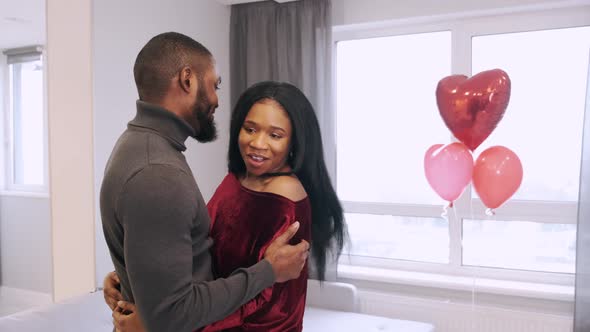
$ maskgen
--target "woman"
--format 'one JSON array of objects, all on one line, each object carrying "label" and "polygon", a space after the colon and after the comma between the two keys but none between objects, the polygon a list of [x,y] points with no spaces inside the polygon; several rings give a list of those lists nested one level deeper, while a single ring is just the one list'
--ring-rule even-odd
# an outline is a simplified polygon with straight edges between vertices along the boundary
[{"label": "woman", "polygon": [[[345,231],[342,208],[330,181],[325,165],[319,125],[312,106],[302,92],[291,84],[267,81],[256,84],[247,89],[239,99],[232,113],[228,159],[228,173],[207,205],[211,219],[211,236],[215,243],[211,250],[217,277],[225,277],[239,267],[252,265],[261,259],[267,246],[293,222],[299,221],[301,225],[299,232],[292,241],[297,244],[302,238],[310,242],[318,278],[324,280],[326,257],[334,240],[336,255],[342,250]],[[204,328],[203,331],[302,331],[302,325],[308,275],[306,266],[299,278],[267,289],[227,318]],[[121,317],[127,327],[140,324],[139,318],[134,314]],[[134,331],[124,327],[121,331]]]}]

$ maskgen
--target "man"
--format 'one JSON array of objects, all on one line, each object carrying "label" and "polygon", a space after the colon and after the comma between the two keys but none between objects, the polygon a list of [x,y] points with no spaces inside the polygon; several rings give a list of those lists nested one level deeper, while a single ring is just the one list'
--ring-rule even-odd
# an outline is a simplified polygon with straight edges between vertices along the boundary
[{"label": "man", "polygon": [[106,168],[101,190],[100,203],[104,235],[120,281],[123,299],[135,303],[147,331],[191,331],[227,316],[273,283],[297,278],[306,260],[309,244],[305,242],[290,247],[287,243],[297,230],[297,222],[269,247],[262,261],[250,267],[237,270],[229,278],[213,280],[209,250],[212,242],[208,235],[210,222],[206,206],[195,180],[182,152],[186,149],[184,143],[189,135],[201,142],[213,141],[216,136],[214,113],[218,105],[217,90],[220,80],[216,73],[213,56],[203,45],[184,35],[170,32],[153,37],[138,54],[134,68],[134,75],[139,95],[137,114],[116,143]]}]

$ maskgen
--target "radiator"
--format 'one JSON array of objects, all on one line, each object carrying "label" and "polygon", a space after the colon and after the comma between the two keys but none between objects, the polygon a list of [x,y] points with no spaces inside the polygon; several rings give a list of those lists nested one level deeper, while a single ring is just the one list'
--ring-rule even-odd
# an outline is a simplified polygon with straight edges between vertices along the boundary
[{"label": "radiator", "polygon": [[419,321],[434,324],[436,332],[571,332],[573,328],[573,315],[554,314],[502,308],[495,306],[486,306],[427,299],[393,295],[370,291],[359,291],[361,312],[369,314],[407,320]]}]

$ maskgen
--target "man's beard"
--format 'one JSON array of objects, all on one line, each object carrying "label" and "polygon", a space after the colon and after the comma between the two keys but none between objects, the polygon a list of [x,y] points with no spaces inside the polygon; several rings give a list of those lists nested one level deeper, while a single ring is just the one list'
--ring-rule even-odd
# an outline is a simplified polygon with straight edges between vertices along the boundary
[{"label": "man's beard", "polygon": [[211,142],[217,138],[217,132],[216,125],[213,118],[209,118],[209,111],[213,108],[209,101],[203,88],[199,88],[197,95],[197,100],[193,109],[193,115],[198,125],[198,129],[197,133],[193,136],[198,142],[204,143]]}]

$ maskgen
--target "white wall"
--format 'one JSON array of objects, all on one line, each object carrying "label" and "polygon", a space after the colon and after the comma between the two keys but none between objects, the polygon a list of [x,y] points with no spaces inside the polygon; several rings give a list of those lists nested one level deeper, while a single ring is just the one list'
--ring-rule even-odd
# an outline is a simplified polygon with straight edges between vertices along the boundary
[{"label": "white wall", "polygon": [[46,28],[46,0],[20,0],[18,1],[0,1],[0,49],[6,49],[34,45],[41,45],[45,44]]},{"label": "white wall", "polygon": [[[7,112],[8,102],[5,98],[5,96],[8,92],[8,74],[7,57],[0,51],[0,117],[0,142],[2,142],[2,147],[6,146],[5,145],[5,137],[4,126],[6,119]],[[4,160],[5,148],[0,148],[0,184],[1,188],[4,188],[4,181],[5,164]],[[1,268],[1,256],[0,258],[0,270]],[[0,285],[2,281],[0,278]],[[0,223],[3,221],[0,219]]]},{"label": "white wall", "polygon": [[461,0],[411,0],[400,1],[384,0],[332,0],[333,25],[337,26],[362,23],[367,23],[405,18],[451,14],[484,10],[511,8],[521,6],[536,5],[544,3],[565,4],[575,2],[581,3],[585,0],[574,1],[568,0],[546,1],[548,0],[503,0],[483,1]]},{"label": "white wall", "polygon": [[103,235],[98,204],[98,196],[105,166],[111,151],[118,137],[135,114],[135,102],[137,98],[132,69],[137,54],[143,45],[152,37],[163,32],[174,31],[186,34],[205,45],[213,54],[217,61],[217,68],[223,79],[222,87],[219,92],[220,100],[220,107],[216,113],[216,120],[219,130],[219,138],[215,143],[199,144],[188,138],[186,156],[206,200],[210,197],[226,172],[226,155],[230,108],[229,101],[229,30],[230,8],[213,0],[174,0],[164,2],[160,0],[130,0],[122,2],[115,0],[100,0],[93,3],[94,100],[95,168],[96,212],[96,251],[97,285],[101,286],[104,275],[113,269]]},{"label": "white wall", "polygon": [[49,199],[42,197],[37,198],[13,196],[1,196],[0,201],[0,258],[1,282],[3,287],[17,288],[46,293],[52,293],[51,244],[50,237],[51,231]]},{"label": "white wall", "polygon": [[94,289],[95,282],[94,245],[94,224],[93,143],[92,74],[92,60],[91,56],[92,34],[91,0],[47,0],[47,85],[49,165],[49,179],[51,200],[53,296],[55,301],[60,301],[69,297],[86,293]]}]

